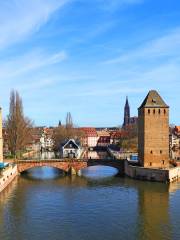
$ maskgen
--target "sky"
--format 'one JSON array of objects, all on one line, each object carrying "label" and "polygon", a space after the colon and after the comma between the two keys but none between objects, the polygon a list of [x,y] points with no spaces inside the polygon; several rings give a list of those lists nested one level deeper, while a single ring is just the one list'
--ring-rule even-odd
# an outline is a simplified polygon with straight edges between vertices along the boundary
[{"label": "sky", "polygon": [[149,90],[156,89],[170,107],[170,122],[180,126],[180,113],[179,109],[180,95],[180,0],[49,0],[0,0],[0,105],[3,110],[3,117],[7,116],[9,109],[9,96],[12,89],[17,90],[22,97],[25,115],[32,119],[36,125],[56,126],[60,120],[65,123],[66,112],[71,112],[74,124],[80,126],[108,127],[121,125],[123,121],[123,113],[126,95],[128,96],[131,109],[131,115],[135,116],[139,107]]}]

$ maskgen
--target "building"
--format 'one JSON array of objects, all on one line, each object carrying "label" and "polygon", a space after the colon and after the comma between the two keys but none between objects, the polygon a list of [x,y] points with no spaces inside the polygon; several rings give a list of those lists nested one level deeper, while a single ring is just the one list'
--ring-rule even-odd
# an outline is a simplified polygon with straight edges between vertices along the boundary
[{"label": "building", "polygon": [[68,139],[70,140],[66,140],[60,147],[60,153],[61,157],[66,158],[79,158],[81,154],[82,150],[81,152],[81,148],[78,143],[76,143],[74,139]]},{"label": "building", "polygon": [[138,151],[139,161],[140,165],[146,168],[167,168],[169,165],[169,107],[163,100],[156,90],[151,90],[148,94],[138,110]]},{"label": "building", "polygon": [[98,138],[97,145],[97,146],[104,147],[108,147],[106,146],[110,145],[110,133],[106,130],[100,130],[102,131],[97,131]]},{"label": "building", "polygon": [[180,126],[175,126],[174,131],[173,131],[176,136],[180,138]]},{"label": "building", "polygon": [[138,119],[135,115],[135,117],[131,117],[130,114],[130,107],[129,103],[128,98],[127,96],[126,99],[124,110],[124,117],[123,128],[126,129],[129,125],[133,125],[138,123]]},{"label": "building", "polygon": [[[52,128],[43,127],[42,129],[41,127],[39,134],[35,135],[36,137],[37,135],[37,139],[38,141],[37,142],[40,146],[41,152],[42,150],[47,151],[52,151],[54,146],[53,135],[53,133],[54,129]],[[38,131],[38,128],[37,129]]]},{"label": "building", "polygon": [[123,129],[119,130],[110,132],[110,144],[111,144],[115,145],[119,143],[121,139],[123,139],[127,137],[127,132]]},{"label": "building", "polygon": [[0,162],[3,162],[3,144],[2,129],[2,110],[0,107]]},{"label": "building", "polygon": [[82,139],[82,145],[85,147],[95,147],[97,146],[98,138],[97,132],[95,128],[88,127],[84,127],[79,129],[81,130],[83,134]]},{"label": "building", "polygon": [[128,100],[128,97],[126,97],[126,101],[124,109],[124,117],[123,128],[124,128],[130,124],[130,108]]}]

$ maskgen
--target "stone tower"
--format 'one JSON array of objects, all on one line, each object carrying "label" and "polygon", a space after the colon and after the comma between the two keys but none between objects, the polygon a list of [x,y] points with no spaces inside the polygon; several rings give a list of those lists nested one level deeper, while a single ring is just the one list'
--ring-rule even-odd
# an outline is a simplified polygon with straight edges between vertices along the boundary
[{"label": "stone tower", "polygon": [[0,107],[0,162],[3,162],[3,145],[2,130],[2,110]]},{"label": "stone tower", "polygon": [[128,100],[128,97],[126,97],[126,101],[124,109],[124,121],[123,126],[124,128],[128,126],[130,123],[130,108]]},{"label": "stone tower", "polygon": [[142,104],[138,110],[138,152],[140,165],[144,167],[153,168],[167,168],[169,165],[169,108],[160,96],[157,91],[151,90],[146,97]]}]

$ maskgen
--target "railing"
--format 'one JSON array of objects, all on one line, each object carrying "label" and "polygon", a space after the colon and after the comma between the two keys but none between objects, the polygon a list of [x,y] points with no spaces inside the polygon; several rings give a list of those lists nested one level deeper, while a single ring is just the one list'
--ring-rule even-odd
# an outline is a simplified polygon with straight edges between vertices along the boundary
[{"label": "railing", "polygon": [[16,160],[15,163],[25,163],[36,162],[40,163],[38,162],[50,162],[48,163],[57,162],[86,162],[89,160],[87,159],[41,159],[43,160],[39,159],[25,159],[27,160],[23,159],[18,159],[20,160]]},{"label": "railing", "polygon": [[102,162],[106,161],[107,162],[118,162],[121,160],[115,159],[73,159],[65,158],[63,159],[42,159],[44,160],[38,159],[25,159],[27,160],[23,159],[15,160],[14,164],[15,162],[16,164],[25,163],[41,163],[46,162],[44,163],[60,162],[87,162],[95,161]]}]

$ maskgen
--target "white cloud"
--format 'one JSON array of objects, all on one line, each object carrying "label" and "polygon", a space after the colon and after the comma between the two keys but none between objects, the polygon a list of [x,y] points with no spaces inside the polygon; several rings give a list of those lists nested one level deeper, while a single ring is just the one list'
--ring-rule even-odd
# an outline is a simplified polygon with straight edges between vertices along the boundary
[{"label": "white cloud", "polygon": [[120,56],[106,61],[103,63],[110,64],[127,62],[131,62],[135,61],[152,59],[154,60],[161,57],[170,57],[179,56],[180,54],[180,50],[179,52],[180,46],[180,28],[177,28],[165,35],[149,41],[138,47],[134,50],[134,48],[132,51],[128,51]]},{"label": "white cloud", "polygon": [[33,33],[37,32],[41,26],[47,22],[53,13],[69,1],[70,0],[8,0],[4,1],[0,1],[0,49],[23,40],[27,37]]},{"label": "white cloud", "polygon": [[21,56],[16,57],[6,61],[1,61],[0,64],[0,80],[2,79],[6,79],[18,76],[20,76],[28,72],[31,72],[40,68],[47,67],[57,63],[59,63],[67,59],[68,55],[65,51],[61,51],[56,53],[47,54],[47,53],[36,49]]}]

